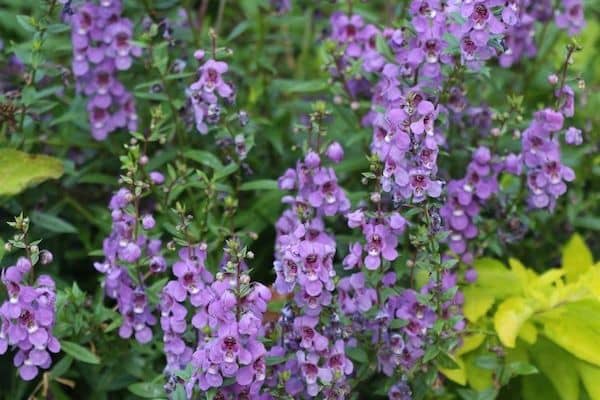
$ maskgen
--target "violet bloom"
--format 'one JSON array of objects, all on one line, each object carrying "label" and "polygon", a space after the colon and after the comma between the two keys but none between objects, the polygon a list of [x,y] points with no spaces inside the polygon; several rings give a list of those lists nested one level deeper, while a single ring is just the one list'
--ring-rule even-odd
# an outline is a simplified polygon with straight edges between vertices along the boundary
[{"label": "violet bloom", "polygon": [[28,259],[20,258],[15,266],[11,266],[2,271],[2,281],[8,292],[9,298],[0,305],[0,354],[4,354],[10,348],[17,349],[14,359],[14,365],[18,368],[20,377],[27,381],[34,379],[38,374],[40,369],[44,370],[50,368],[52,362],[50,354],[60,352],[60,344],[52,333],[55,322],[55,314],[56,292],[54,281],[48,275],[40,275],[33,286],[26,285],[23,279],[30,272],[31,263]]},{"label": "violet bloom", "polygon": [[581,0],[561,0],[561,10],[556,15],[555,20],[556,24],[559,28],[567,30],[567,31],[571,37],[579,33],[585,25],[584,12],[583,4]]},{"label": "violet bloom", "polygon": [[110,133],[120,128],[137,129],[137,117],[133,97],[117,79],[117,71],[130,69],[133,57],[140,57],[141,49],[132,43],[133,23],[129,20],[121,17],[122,7],[119,1],[105,3],[98,5],[88,2],[79,5],[70,21],[72,29],[73,61],[72,66],[74,75],[77,77],[78,91],[84,93],[89,99],[87,107],[92,136],[97,140],[105,140]]},{"label": "violet bloom", "polygon": [[209,59],[198,68],[198,80],[190,85],[186,92],[191,101],[191,104],[198,132],[205,135],[208,131],[208,124],[214,124],[220,119],[219,98],[223,99],[230,100],[235,96],[234,91],[230,84],[224,81],[223,76],[228,70],[228,66],[225,62]]},{"label": "violet bloom", "polygon": [[377,294],[375,289],[366,287],[364,274],[360,272],[341,279],[338,285],[338,298],[342,311],[346,314],[351,315],[357,312],[363,313],[369,311],[377,302]]},{"label": "violet bloom", "polygon": [[364,260],[366,268],[372,270],[379,268],[382,258],[389,261],[393,261],[399,256],[396,250],[397,242],[397,237],[392,233],[388,227],[382,224],[376,224],[372,223],[364,226],[363,231],[366,240],[365,251],[367,254]]},{"label": "violet bloom", "polygon": [[583,143],[582,132],[581,130],[574,127],[569,127],[566,132],[565,135],[565,140],[568,144],[578,146],[582,144]]}]

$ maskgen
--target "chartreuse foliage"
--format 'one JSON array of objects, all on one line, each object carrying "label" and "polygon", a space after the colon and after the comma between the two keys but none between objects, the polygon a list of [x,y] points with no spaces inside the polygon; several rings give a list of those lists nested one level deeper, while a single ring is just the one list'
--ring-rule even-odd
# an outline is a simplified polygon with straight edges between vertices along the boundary
[{"label": "chartreuse foliage", "polygon": [[592,400],[600,399],[600,262],[594,262],[590,251],[580,236],[575,234],[562,249],[562,266],[539,273],[525,266],[517,259],[509,259],[507,268],[501,261],[489,258],[481,258],[474,263],[478,274],[477,282],[464,288],[465,300],[464,314],[471,324],[471,328],[462,345],[454,355],[459,369],[442,371],[448,378],[462,385],[469,385],[473,390],[473,399],[496,392],[496,388],[506,384],[511,377],[522,374],[522,398],[526,400],[542,399],[579,400],[584,393]]},{"label": "chartreuse foliage", "polygon": [[49,179],[57,179],[61,177],[63,173],[63,164],[59,159],[45,155],[32,155],[13,149],[5,148],[0,150],[0,177],[2,178],[0,186],[0,196],[11,195],[16,195],[28,187],[42,182]]}]

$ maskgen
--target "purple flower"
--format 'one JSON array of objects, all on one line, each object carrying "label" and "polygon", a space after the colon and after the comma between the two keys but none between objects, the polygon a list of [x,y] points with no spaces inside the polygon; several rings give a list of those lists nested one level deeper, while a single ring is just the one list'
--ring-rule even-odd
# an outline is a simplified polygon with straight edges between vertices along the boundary
[{"label": "purple flower", "polygon": [[581,130],[574,127],[569,127],[566,132],[565,135],[565,140],[568,144],[578,146],[582,144],[583,143],[582,132]]},{"label": "purple flower", "polygon": [[585,26],[584,11],[583,5],[581,0],[561,0],[561,11],[556,14],[555,20],[556,24],[559,28],[567,30],[570,36],[578,34],[583,28]]},{"label": "purple flower", "polygon": [[332,142],[328,147],[326,153],[328,158],[335,163],[338,163],[342,161],[344,156],[344,151],[341,145],[337,142]]},{"label": "purple flower", "polygon": [[2,281],[8,292],[9,298],[0,305],[0,354],[4,354],[9,347],[17,349],[14,359],[14,365],[18,368],[20,377],[27,381],[34,379],[38,375],[39,369],[49,369],[52,361],[49,352],[56,353],[60,351],[60,343],[52,334],[55,321],[55,310],[56,296],[54,280],[46,275],[40,275],[37,279],[34,286],[28,286],[22,281],[26,275],[30,273],[32,265],[29,259],[21,257],[15,266],[11,266],[2,271]]}]

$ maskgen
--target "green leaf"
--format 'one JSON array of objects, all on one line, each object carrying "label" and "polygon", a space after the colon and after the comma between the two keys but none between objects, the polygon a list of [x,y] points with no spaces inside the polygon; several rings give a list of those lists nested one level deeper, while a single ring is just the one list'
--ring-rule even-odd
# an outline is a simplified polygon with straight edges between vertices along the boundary
[{"label": "green leaf", "polygon": [[531,317],[535,310],[526,299],[518,297],[512,297],[507,299],[499,305],[494,317],[494,326],[500,340],[504,346],[510,347],[514,347],[517,336],[524,323]]},{"label": "green leaf", "polygon": [[220,170],[224,168],[220,160],[216,156],[211,153],[207,151],[199,150],[188,150],[183,153],[184,157],[195,161],[211,168],[214,170]]},{"label": "green leaf", "polygon": [[577,357],[595,365],[600,367],[600,301],[588,299],[562,305],[551,310],[537,315],[535,319],[544,324],[542,333],[552,341]]},{"label": "green leaf", "polygon": [[270,357],[266,357],[266,364],[267,366],[271,366],[281,364],[287,361],[287,358],[284,356],[268,356]]},{"label": "green leaf", "polygon": [[600,399],[600,367],[587,363],[583,361],[577,360],[576,363],[577,370],[590,399]]},{"label": "green leaf", "polygon": [[348,357],[353,360],[362,364],[364,364],[368,363],[368,355],[364,349],[357,347],[346,347],[345,352]]},{"label": "green leaf", "polygon": [[84,347],[76,343],[64,340],[61,340],[61,347],[62,351],[66,353],[75,359],[85,363],[94,364],[100,364],[100,358],[95,354],[90,351]]},{"label": "green leaf", "polygon": [[562,400],[578,400],[580,387],[577,371],[575,368],[575,361],[573,357],[557,346],[547,340],[540,339],[530,349],[530,354],[537,367],[550,381]]},{"label": "green leaf", "polygon": [[29,186],[35,185],[49,179],[57,179],[61,177],[63,173],[63,164],[59,159],[44,155],[31,155],[14,149],[6,148],[0,150],[0,176],[2,180],[0,184],[0,196],[5,195],[9,196],[18,194]]},{"label": "green leaf", "polygon": [[56,216],[49,214],[37,211],[31,213],[31,219],[34,224],[35,225],[52,232],[61,233],[77,233],[77,228],[68,222]]},{"label": "green leaf", "polygon": [[220,180],[230,175],[239,169],[239,165],[235,163],[231,163],[221,169],[217,170],[216,169],[213,179],[216,181]]},{"label": "green leaf", "polygon": [[522,396],[523,400],[560,400],[559,394],[557,394],[548,378],[542,374],[535,374],[537,375],[528,376],[522,380]]},{"label": "green leaf", "polygon": [[240,186],[239,191],[263,190],[278,190],[278,184],[276,180],[266,179],[257,180],[246,182]]},{"label": "green leaf", "polygon": [[498,357],[491,354],[485,354],[483,355],[477,356],[474,361],[475,361],[475,365],[480,368],[488,370],[495,370],[498,366]]},{"label": "green leaf", "polygon": [[391,60],[395,60],[395,58],[391,51],[389,46],[385,39],[381,34],[377,34],[376,39],[376,48],[379,53],[383,55],[386,59]]},{"label": "green leaf", "polygon": [[56,363],[50,371],[50,377],[54,379],[62,376],[68,371],[72,364],[73,360],[72,356],[66,355],[68,356],[63,357],[60,361]]},{"label": "green leaf", "polygon": [[578,279],[579,276],[587,271],[593,264],[593,257],[588,247],[580,235],[574,234],[563,248],[562,255],[562,265],[566,272],[567,281],[572,282]]},{"label": "green leaf", "polygon": [[157,383],[141,382],[139,383],[135,383],[128,386],[128,390],[139,397],[146,398],[156,399],[157,398],[165,398],[165,393],[163,385]]},{"label": "green leaf", "polygon": [[482,391],[489,388],[493,385],[494,381],[493,379],[494,371],[488,369],[484,369],[476,365],[476,361],[481,355],[489,353],[482,353],[482,349],[465,355],[464,357],[465,367],[467,375],[467,381],[470,386],[479,391]]},{"label": "green leaf", "polygon": [[166,73],[169,60],[168,48],[167,47],[168,42],[164,42],[153,48],[152,56],[153,58],[153,64],[163,76]]},{"label": "green leaf", "polygon": [[48,25],[46,29],[48,33],[52,33],[53,34],[65,32],[70,30],[71,29],[69,25],[63,24],[57,23],[59,24],[52,24]]},{"label": "green leaf", "polygon": [[36,32],[36,29],[33,23],[33,17],[28,16],[24,15],[18,15],[17,14],[16,19],[20,26],[24,29],[29,32]]},{"label": "green leaf", "polygon": [[522,375],[530,375],[535,374],[539,372],[537,368],[533,365],[525,362],[514,362],[508,365],[509,370],[510,369],[511,373],[513,376]]},{"label": "green leaf", "polygon": [[277,79],[272,82],[273,87],[279,88],[282,92],[290,94],[301,93],[309,93],[318,92],[326,90],[329,86],[328,82],[324,80],[295,80]]},{"label": "green leaf", "polygon": [[408,321],[403,319],[393,319],[390,323],[389,328],[392,329],[399,329],[407,325],[408,325]]},{"label": "green leaf", "polygon": [[436,364],[440,367],[449,370],[462,369],[463,367],[456,362],[458,361],[454,359],[451,355],[444,352],[441,352],[437,355],[436,360]]}]

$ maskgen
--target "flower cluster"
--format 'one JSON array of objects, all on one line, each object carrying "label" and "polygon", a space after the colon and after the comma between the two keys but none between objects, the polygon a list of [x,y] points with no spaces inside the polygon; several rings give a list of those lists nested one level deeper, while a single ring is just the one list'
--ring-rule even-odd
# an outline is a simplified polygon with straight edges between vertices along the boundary
[{"label": "flower cluster", "polygon": [[442,181],[437,178],[437,158],[439,151],[439,146],[444,143],[444,139],[434,126],[438,113],[437,107],[420,92],[411,89],[404,95],[397,93],[398,99],[382,114],[377,114],[372,123],[373,129],[372,151],[383,163],[383,172],[381,178],[381,184],[384,192],[391,192],[397,201],[403,200],[418,203],[429,197],[436,198],[441,195],[442,187]]},{"label": "flower cluster", "polygon": [[330,18],[331,32],[331,39],[344,49],[343,57],[336,66],[338,70],[349,66],[353,61],[358,60],[362,63],[363,69],[368,72],[379,71],[385,62],[385,58],[377,51],[376,44],[377,35],[381,34],[380,30],[372,24],[366,24],[361,16],[357,15],[353,15],[349,16],[341,12],[334,12]]},{"label": "flower cluster", "polygon": [[[554,208],[558,197],[565,193],[567,189],[565,182],[569,182],[575,179],[575,171],[561,163],[560,145],[557,133],[563,128],[564,118],[562,113],[550,109],[546,109],[536,113],[530,126],[522,134],[522,161],[527,170],[527,184],[530,190],[529,203],[535,208]],[[567,131],[569,136],[578,139],[577,131],[573,128]]]},{"label": "flower cluster", "polygon": [[[55,322],[55,308],[56,296],[55,283],[49,275],[39,275],[33,286],[27,285],[25,281],[25,277],[33,274],[31,260],[21,256],[15,265],[10,266],[2,271],[2,282],[8,293],[8,298],[0,307],[0,355],[7,351],[9,345],[17,350],[14,359],[14,364],[18,368],[20,377],[28,382],[37,376],[40,369],[48,369],[52,362],[50,353],[56,353],[60,351],[60,343],[53,335],[53,329]],[[51,257],[50,253],[46,253],[45,258]]]},{"label": "flower cluster", "polygon": [[[359,243],[355,243],[350,246],[349,253],[345,258],[343,262],[345,268],[348,269],[364,265],[367,269],[372,270],[378,269],[381,265],[383,260],[391,262],[395,260],[398,256],[396,248],[398,244],[398,237],[404,233],[407,223],[405,219],[397,212],[393,212],[388,216],[380,215],[370,218],[366,216],[364,210],[360,210],[347,214],[348,224],[349,228],[361,228],[366,242],[362,247]],[[363,250],[365,254],[364,260],[362,257]]]},{"label": "flower cluster", "polygon": [[449,246],[452,251],[462,256],[464,262],[472,261],[472,255],[467,252],[467,240],[475,238],[478,232],[473,220],[479,213],[481,208],[498,190],[498,175],[501,165],[493,160],[491,152],[487,147],[480,147],[474,152],[472,161],[468,164],[466,176],[462,179],[449,181],[447,200],[439,212],[445,220],[450,232],[449,239]]},{"label": "flower cluster", "polygon": [[[228,72],[228,63],[221,61],[217,61],[213,59],[207,59],[198,69],[198,80],[190,85],[186,92],[190,100],[194,116],[197,131],[202,134],[206,134],[208,130],[208,124],[216,124],[220,119],[221,110],[219,103],[219,98],[232,102],[235,96],[232,86],[223,79],[223,75]],[[199,50],[194,53],[195,58],[199,61],[204,58],[204,51]]]},{"label": "flower cluster", "polygon": [[[430,307],[418,300],[417,293],[411,289],[406,289],[400,295],[389,297],[376,319],[382,323],[380,348],[377,355],[380,371],[389,376],[393,376],[397,369],[407,371],[423,356],[425,341],[429,332],[436,320],[436,314]],[[395,319],[405,320],[406,325],[398,329],[390,329],[388,323]]]},{"label": "flower cluster", "polygon": [[[120,188],[112,197],[109,204],[112,220],[112,230],[110,234],[103,242],[104,261],[94,263],[94,267],[105,276],[103,285],[107,296],[117,301],[118,310],[124,318],[119,330],[119,335],[124,338],[130,338],[133,334],[139,343],[148,343],[152,338],[152,331],[150,327],[156,324],[156,318],[152,313],[152,306],[149,301],[144,283],[147,276],[166,271],[166,262],[161,253],[161,241],[157,239],[151,239],[142,232],[154,229],[155,221],[151,214],[140,215],[139,200],[131,191],[125,188]],[[146,278],[142,272],[142,266],[147,266]],[[154,173],[155,178],[162,177]]]},{"label": "flower cluster", "polygon": [[298,214],[305,205],[297,203],[293,210],[286,210],[275,226],[277,230],[275,271],[277,276],[275,286],[278,292],[284,294],[295,293],[296,303],[301,306],[308,315],[318,315],[323,307],[331,304],[331,293],[334,289],[333,277],[336,275],[333,266],[333,258],[336,250],[335,241],[325,230],[322,218],[316,218],[304,223],[298,219]]},{"label": "flower cluster", "polygon": [[97,140],[104,140],[112,132],[119,128],[126,128],[132,131],[137,130],[137,116],[133,97],[117,78],[117,72],[130,69],[132,62],[132,58],[141,56],[141,49],[132,43],[133,24],[130,20],[121,16],[122,5],[120,0],[101,1],[98,5],[91,2],[84,3],[77,7],[75,14],[70,18],[73,50],[73,71],[78,83],[78,90],[89,97],[87,108],[93,137]]},{"label": "flower cluster", "polygon": [[[202,307],[207,304],[209,292],[205,286],[213,281],[213,276],[206,268],[205,264],[206,258],[206,244],[187,247],[180,250],[178,260],[173,264],[172,271],[176,279],[169,281],[162,290],[159,305],[161,313],[160,323],[163,333],[164,350],[167,362],[166,371],[177,371],[183,369],[188,365],[192,358],[193,349],[184,342],[183,336],[187,328],[187,316],[188,312],[185,303],[188,298],[191,305],[195,307]],[[202,329],[206,324],[204,314],[199,313],[192,318],[192,325],[198,329]]]},{"label": "flower cluster", "polygon": [[582,30],[585,25],[584,12],[584,8],[582,0],[561,0],[558,12],[556,13],[555,20],[557,27],[567,30],[568,34],[572,36],[577,34]]},{"label": "flower cluster", "polygon": [[[196,310],[192,323],[198,330],[198,342],[191,361],[194,368],[193,376],[185,385],[189,397],[196,386],[202,391],[217,387],[223,394],[232,391],[240,396],[242,392],[250,398],[257,398],[266,377],[266,350],[260,339],[263,334],[262,320],[271,296],[270,290],[262,284],[251,282],[244,259],[252,254],[241,248],[237,239],[232,239],[227,242],[223,266],[213,282],[202,290],[198,287],[201,278],[197,274],[194,295],[187,291]],[[232,378],[236,383],[228,384],[224,383],[227,378]],[[190,269],[186,274],[194,274]]]},{"label": "flower cluster", "polygon": [[[338,185],[334,169],[321,166],[320,155],[310,150],[302,162],[298,162],[296,169],[288,169],[279,180],[280,188],[286,190],[297,190],[297,196],[285,196],[284,202],[291,204],[293,209],[285,211],[276,226],[277,230],[275,271],[277,275],[276,288],[281,293],[295,293],[296,301],[308,315],[318,315],[322,307],[330,304],[332,297],[330,292],[334,290],[333,278],[335,274],[333,267],[333,259],[336,249],[335,240],[326,232],[322,216],[330,216],[348,211],[350,204],[344,192]],[[340,161],[344,152],[338,144],[332,144],[326,153],[335,161]]]}]

